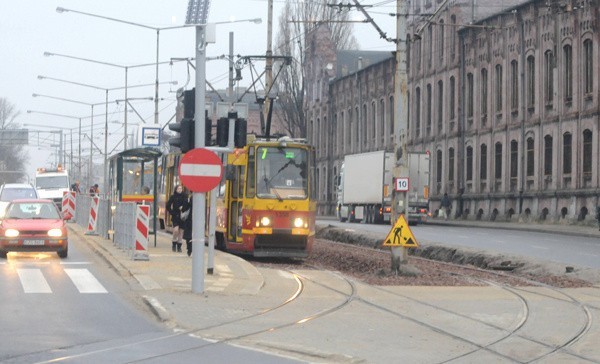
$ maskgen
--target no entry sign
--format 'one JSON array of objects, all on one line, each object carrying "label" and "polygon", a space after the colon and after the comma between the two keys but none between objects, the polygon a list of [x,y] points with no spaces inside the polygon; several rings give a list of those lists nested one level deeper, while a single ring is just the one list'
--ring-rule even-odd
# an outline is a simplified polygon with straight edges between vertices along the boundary
[{"label": "no entry sign", "polygon": [[179,168],[179,174],[182,184],[191,191],[196,192],[208,192],[217,186],[221,180],[223,168],[221,161],[217,154],[207,149],[201,148],[197,148],[187,152],[181,160]]}]

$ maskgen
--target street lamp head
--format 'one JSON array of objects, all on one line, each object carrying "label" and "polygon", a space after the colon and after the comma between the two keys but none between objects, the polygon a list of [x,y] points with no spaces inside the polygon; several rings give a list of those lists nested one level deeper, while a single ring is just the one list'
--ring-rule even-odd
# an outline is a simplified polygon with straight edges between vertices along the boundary
[{"label": "street lamp head", "polygon": [[42,80],[46,78],[45,76],[39,75],[38,74],[37,79]]},{"label": "street lamp head", "polygon": [[25,111],[28,113],[32,113],[32,111],[30,110]]},{"label": "street lamp head", "polygon": [[69,11],[68,10],[61,7],[57,7],[56,10],[57,13],[61,13]]},{"label": "street lamp head", "polygon": [[50,52],[45,51],[43,55],[47,57],[52,56],[55,54]]},{"label": "street lamp head", "polygon": [[32,97],[38,97],[39,95],[35,93],[34,94],[33,92]]},{"label": "street lamp head", "polygon": [[262,18],[254,18],[256,19],[252,19],[249,21],[255,24],[261,24],[262,22]]}]

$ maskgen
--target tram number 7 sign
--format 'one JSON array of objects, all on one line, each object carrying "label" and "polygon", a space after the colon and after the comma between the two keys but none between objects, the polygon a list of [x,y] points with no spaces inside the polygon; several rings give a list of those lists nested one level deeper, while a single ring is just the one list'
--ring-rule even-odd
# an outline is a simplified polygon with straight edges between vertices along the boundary
[{"label": "tram number 7 sign", "polygon": [[223,169],[222,163],[217,154],[207,149],[201,148],[197,148],[186,152],[181,161],[179,167],[179,173],[180,179],[183,185],[193,192],[207,192],[218,186],[221,180]]}]

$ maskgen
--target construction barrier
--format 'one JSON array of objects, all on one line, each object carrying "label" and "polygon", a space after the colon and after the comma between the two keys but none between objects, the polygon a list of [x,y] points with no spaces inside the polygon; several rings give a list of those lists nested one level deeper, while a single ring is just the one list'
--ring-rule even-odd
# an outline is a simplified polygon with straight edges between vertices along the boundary
[{"label": "construction barrier", "polygon": [[150,212],[150,206],[146,205],[138,205],[136,213],[136,223],[135,244],[135,248],[132,256],[133,260],[149,260],[148,247],[149,218]]},{"label": "construction barrier", "polygon": [[62,207],[63,218],[66,220],[75,220],[76,200],[76,192],[72,191],[68,192],[63,192]]},{"label": "construction barrier", "polygon": [[137,207],[136,203],[130,202],[117,202],[115,206],[115,212],[113,220],[114,222],[114,244],[119,248],[128,251],[133,251],[135,246],[136,232],[136,215]]},{"label": "construction barrier", "polygon": [[99,198],[97,197],[92,197],[90,206],[88,223],[87,230],[85,234],[88,235],[97,235],[96,230],[97,224],[98,212]]}]

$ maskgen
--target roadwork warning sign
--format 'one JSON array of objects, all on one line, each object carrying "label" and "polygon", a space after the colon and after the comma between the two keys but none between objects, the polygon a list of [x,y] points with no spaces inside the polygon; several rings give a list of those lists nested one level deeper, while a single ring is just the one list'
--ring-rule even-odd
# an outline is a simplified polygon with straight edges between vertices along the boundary
[{"label": "roadwork warning sign", "polygon": [[383,243],[383,246],[389,246],[393,247],[397,246],[408,247],[418,247],[418,244],[404,216],[405,215],[400,215],[393,227],[386,237]]}]

